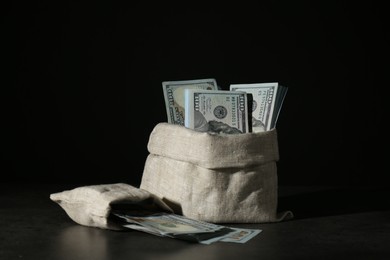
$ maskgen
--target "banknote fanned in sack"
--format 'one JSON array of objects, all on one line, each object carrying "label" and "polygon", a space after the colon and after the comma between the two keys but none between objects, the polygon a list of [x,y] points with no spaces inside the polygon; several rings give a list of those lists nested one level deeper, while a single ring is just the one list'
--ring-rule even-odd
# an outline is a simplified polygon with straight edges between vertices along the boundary
[{"label": "banknote fanned in sack", "polygon": [[267,131],[275,128],[278,117],[280,113],[283,102],[287,92],[287,87],[281,85],[277,82],[263,83],[237,84],[231,84],[228,90],[221,90],[218,86],[215,79],[202,79],[198,80],[166,81],[162,83],[167,115],[168,123],[180,125],[199,131],[220,134],[222,133],[231,134]]}]

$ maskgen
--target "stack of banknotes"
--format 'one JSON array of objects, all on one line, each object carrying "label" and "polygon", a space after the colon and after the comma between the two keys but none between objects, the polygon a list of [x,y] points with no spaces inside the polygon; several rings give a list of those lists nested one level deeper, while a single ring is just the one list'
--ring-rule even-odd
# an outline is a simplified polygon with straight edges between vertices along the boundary
[{"label": "stack of banknotes", "polygon": [[216,79],[210,78],[208,79],[202,79],[175,81],[166,81],[162,82],[164,97],[166,108],[168,123],[181,125],[202,132],[234,134],[267,131],[275,128],[280,111],[287,92],[287,87],[281,85],[277,82],[263,83],[237,84],[231,84],[228,90],[222,90],[217,84]]},{"label": "stack of banknotes", "polygon": [[261,232],[259,229],[254,229],[232,228],[187,218],[183,216],[164,212],[151,214],[147,215],[143,214],[128,214],[125,212],[117,211],[112,213],[113,217],[117,219],[117,223],[121,223],[123,227],[159,236],[183,240],[208,245],[217,242],[245,243]]}]

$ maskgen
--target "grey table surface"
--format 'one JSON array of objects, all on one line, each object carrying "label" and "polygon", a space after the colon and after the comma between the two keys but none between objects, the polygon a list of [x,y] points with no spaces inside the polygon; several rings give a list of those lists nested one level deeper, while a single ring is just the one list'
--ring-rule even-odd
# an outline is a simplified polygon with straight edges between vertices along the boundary
[{"label": "grey table surface", "polygon": [[182,260],[201,259],[365,259],[390,259],[390,189],[383,187],[296,187],[279,187],[279,211],[290,210],[295,214],[294,219],[277,223],[247,224],[223,224],[227,226],[261,229],[261,233],[246,243],[242,244],[217,242],[210,245],[206,245],[165,237],[160,237],[138,231],[115,231],[82,226],[72,221],[60,207],[49,199],[49,194],[77,187],[73,184],[31,184],[1,183],[0,200],[0,260],[24,259],[79,260],[89,259],[98,260],[113,259],[117,260],[126,259],[178,259]]}]

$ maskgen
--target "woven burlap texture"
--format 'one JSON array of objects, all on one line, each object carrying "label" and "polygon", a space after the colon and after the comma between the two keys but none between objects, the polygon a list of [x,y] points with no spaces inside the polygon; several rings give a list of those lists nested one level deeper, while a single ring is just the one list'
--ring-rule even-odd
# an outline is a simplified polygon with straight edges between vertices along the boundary
[{"label": "woven burlap texture", "polygon": [[145,164],[140,187],[159,197],[177,213],[193,219],[217,223],[261,223],[281,221],[292,217],[291,211],[277,213],[278,191],[277,163],[279,156],[276,128],[266,132],[237,134],[212,134],[194,131],[183,126],[170,124],[164,122],[156,125],[150,135],[147,147],[149,152]]},{"label": "woven burlap texture", "polygon": [[147,202],[160,208],[164,211],[172,212],[172,210],[162,201],[154,195],[146,191],[125,183],[114,183],[112,184],[104,184],[83,186],[72,189],[50,194],[50,199],[62,207],[70,218],[78,224],[91,227],[96,227],[104,229],[120,230],[124,228],[109,218],[113,204],[132,205],[142,204],[143,202]]}]

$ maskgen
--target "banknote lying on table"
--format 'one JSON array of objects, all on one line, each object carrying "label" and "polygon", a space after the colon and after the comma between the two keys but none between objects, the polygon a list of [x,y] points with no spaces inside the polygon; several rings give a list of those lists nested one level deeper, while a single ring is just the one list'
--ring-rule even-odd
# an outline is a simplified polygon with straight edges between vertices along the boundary
[{"label": "banknote lying on table", "polygon": [[202,132],[234,134],[241,133],[268,131],[276,127],[276,123],[285,97],[287,92],[287,87],[281,86],[278,82],[262,83],[240,84],[231,84],[228,90],[222,90],[217,84],[215,79],[205,79],[178,81],[167,81],[163,82],[163,89],[168,120],[168,123],[177,124]]},{"label": "banknote lying on table", "polygon": [[130,215],[125,212],[116,211],[111,213],[123,227],[148,233],[159,236],[172,238],[205,244],[206,245],[217,242],[222,242],[245,243],[261,232],[261,229],[251,229],[233,228],[214,224],[187,218],[183,216],[165,212],[146,215]]}]

